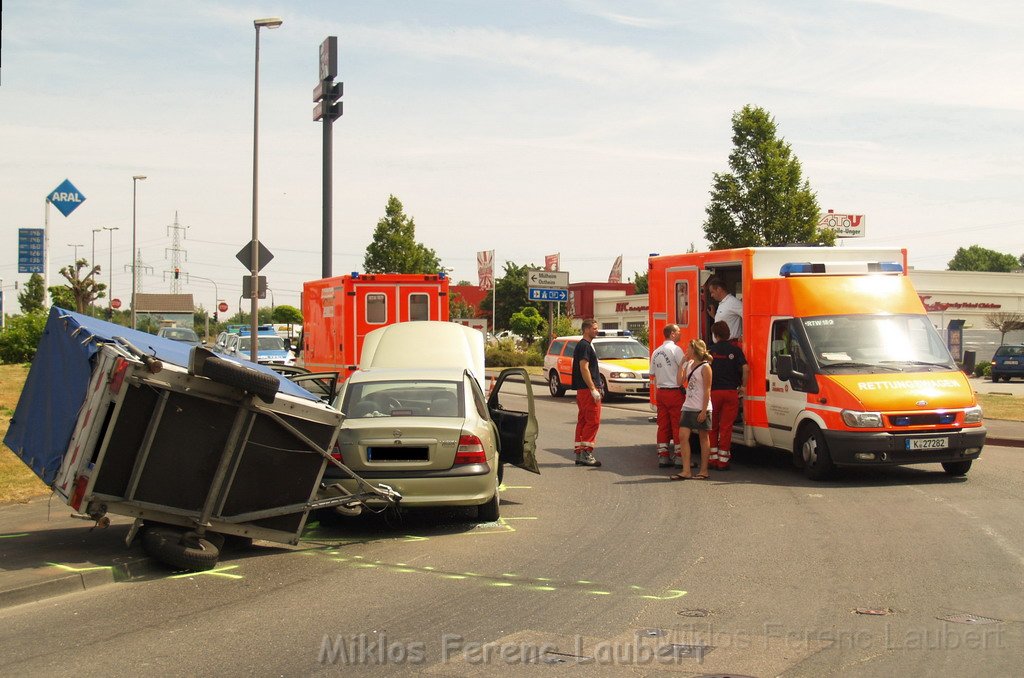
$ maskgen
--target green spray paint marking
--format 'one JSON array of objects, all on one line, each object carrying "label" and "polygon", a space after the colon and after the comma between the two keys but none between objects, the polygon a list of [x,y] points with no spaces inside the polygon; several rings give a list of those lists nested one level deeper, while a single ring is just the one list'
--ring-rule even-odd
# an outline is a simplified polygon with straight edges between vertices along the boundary
[{"label": "green spray paint marking", "polygon": [[205,571],[190,572],[174,575],[170,575],[169,579],[178,579],[187,578],[199,575],[207,575],[218,576],[233,579],[243,579],[244,575],[231,574],[227,571],[237,569],[239,565],[229,565]]},{"label": "green spray paint marking", "polygon": [[30,533],[19,533],[15,534],[6,534],[0,535],[0,539],[7,538],[13,538],[26,537]]},{"label": "green spray paint marking", "polygon": [[45,564],[61,569],[65,571],[78,573],[83,572],[105,570],[113,570],[112,566],[98,566],[78,568],[62,564],[49,562]]}]

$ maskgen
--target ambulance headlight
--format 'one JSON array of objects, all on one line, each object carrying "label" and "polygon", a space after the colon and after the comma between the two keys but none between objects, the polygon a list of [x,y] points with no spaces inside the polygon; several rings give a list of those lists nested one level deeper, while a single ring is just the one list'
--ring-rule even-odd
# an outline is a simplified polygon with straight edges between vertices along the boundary
[{"label": "ambulance headlight", "polygon": [[638,378],[636,374],[632,372],[610,372],[610,378],[615,379],[633,379]]},{"label": "ambulance headlight", "polygon": [[842,410],[842,416],[843,420],[848,426],[856,428],[878,428],[882,427],[882,415],[878,412],[868,412],[848,410]]},{"label": "ambulance headlight", "polygon": [[975,406],[964,411],[964,417],[963,421],[965,424],[970,423],[978,423],[982,422],[983,418],[982,408],[979,406]]}]

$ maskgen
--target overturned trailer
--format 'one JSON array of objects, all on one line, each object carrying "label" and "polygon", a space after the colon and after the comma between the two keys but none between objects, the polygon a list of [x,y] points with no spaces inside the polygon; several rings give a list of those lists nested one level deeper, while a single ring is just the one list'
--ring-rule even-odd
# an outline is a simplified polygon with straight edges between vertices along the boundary
[{"label": "overturned trailer", "polygon": [[[365,499],[394,504],[401,498],[388,487],[367,484],[331,456],[344,416],[311,394],[266,368],[217,356],[203,347],[193,347],[53,307],[39,348],[4,442],[80,517],[106,524],[108,513],[136,517],[126,541],[141,535],[146,552],[174,567],[198,570],[214,567],[225,535],[297,544],[310,510],[333,507],[344,512],[357,512]],[[358,480],[355,494],[336,486],[321,492],[321,481],[327,464],[336,464]]]}]

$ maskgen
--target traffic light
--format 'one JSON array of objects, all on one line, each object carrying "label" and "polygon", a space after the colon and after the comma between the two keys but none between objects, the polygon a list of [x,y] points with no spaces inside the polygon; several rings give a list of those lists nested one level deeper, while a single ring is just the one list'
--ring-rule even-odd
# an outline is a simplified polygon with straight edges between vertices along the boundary
[{"label": "traffic light", "polygon": [[218,311],[215,310],[213,315],[213,319],[215,323],[218,322]]},{"label": "traffic light", "polygon": [[174,272],[174,279],[179,279],[180,273],[180,272],[179,268],[175,267]]}]

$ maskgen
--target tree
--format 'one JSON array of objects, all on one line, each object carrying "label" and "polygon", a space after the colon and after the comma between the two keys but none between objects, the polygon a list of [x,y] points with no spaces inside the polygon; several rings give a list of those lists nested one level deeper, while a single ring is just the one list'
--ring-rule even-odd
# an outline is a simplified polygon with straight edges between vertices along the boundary
[{"label": "tree", "polygon": [[22,312],[26,314],[43,310],[46,302],[46,291],[43,276],[34,272],[18,297],[18,301]]},{"label": "tree", "polygon": [[6,327],[0,334],[0,362],[7,364],[30,362],[34,357],[40,340],[42,336],[48,315],[41,309],[35,311],[12,317],[7,320]]},{"label": "tree", "polygon": [[958,248],[954,256],[948,263],[947,270],[952,271],[1005,272],[1010,272],[1018,268],[1020,264],[1017,258],[1010,254],[1005,254],[976,245],[965,248]]},{"label": "tree", "polygon": [[985,315],[985,322],[987,326],[1001,332],[1000,346],[1005,342],[1005,335],[1011,331],[1024,330],[1024,314],[1009,312],[998,312]]},{"label": "tree", "polygon": [[471,318],[475,317],[475,311],[471,305],[467,303],[462,295],[457,292],[449,292],[449,317],[453,319],[458,318]]},{"label": "tree", "polygon": [[527,346],[532,345],[535,337],[543,333],[542,330],[546,324],[537,309],[531,306],[527,306],[512,314],[509,323],[510,329],[523,338],[524,342]]},{"label": "tree", "polygon": [[272,318],[275,323],[294,325],[301,325],[303,322],[303,316],[300,310],[294,306],[286,305],[281,305],[273,308],[272,314]]},{"label": "tree", "polygon": [[402,203],[394,195],[390,195],[387,203],[385,216],[378,221],[371,242],[367,248],[364,260],[364,270],[368,273],[436,273],[441,270],[441,264],[434,250],[426,247],[415,240],[415,226],[413,218],[405,215]]},{"label": "tree", "polygon": [[48,288],[49,294],[53,305],[58,307],[72,310],[76,309],[76,302],[71,288],[65,285],[59,286],[52,286]]},{"label": "tree", "polygon": [[[541,311],[540,302],[528,302],[527,297],[527,282],[528,270],[537,267],[532,265],[520,266],[509,261],[505,263],[505,276],[494,281],[495,289],[489,291],[480,305],[482,312],[486,313],[495,308],[495,316],[492,320],[492,331],[496,333],[500,330],[509,328],[509,321],[513,313],[517,312],[525,306],[531,306]],[[492,299],[496,299],[496,305],[493,303]]]},{"label": "tree", "polygon": [[714,184],[704,226],[705,236],[713,249],[762,246],[779,246],[797,243],[833,244],[836,236],[832,230],[817,228],[820,209],[807,181],[801,178],[802,170],[788,143],[776,136],[777,130],[775,121],[764,109],[747,105],[732,118],[734,148],[729,157],[730,172],[714,174]]},{"label": "tree", "polygon": [[[63,289],[70,289],[72,304],[75,310],[80,313],[85,313],[88,308],[94,300],[101,297],[106,285],[96,281],[95,276],[100,270],[100,266],[95,264],[83,278],[81,271],[89,266],[86,259],[82,258],[77,260],[73,265],[69,265],[60,269],[60,274],[68,281],[68,285]],[[51,295],[54,295],[54,303],[61,305],[57,301],[57,296],[53,294],[55,288],[51,288]]]},{"label": "tree", "polygon": [[648,294],[648,273],[634,272],[633,282],[635,286],[635,294]]}]

